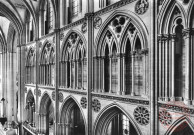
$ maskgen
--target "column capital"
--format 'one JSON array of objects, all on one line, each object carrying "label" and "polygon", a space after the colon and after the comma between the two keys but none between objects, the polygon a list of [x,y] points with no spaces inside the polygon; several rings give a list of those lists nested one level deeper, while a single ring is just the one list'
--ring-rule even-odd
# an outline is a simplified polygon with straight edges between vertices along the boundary
[{"label": "column capital", "polygon": [[183,29],[182,33],[183,37],[189,37],[190,35],[194,35],[194,29],[189,29],[191,28],[187,29]]},{"label": "column capital", "polygon": [[177,37],[175,33],[174,33],[170,35],[170,39],[171,39],[175,40]]}]

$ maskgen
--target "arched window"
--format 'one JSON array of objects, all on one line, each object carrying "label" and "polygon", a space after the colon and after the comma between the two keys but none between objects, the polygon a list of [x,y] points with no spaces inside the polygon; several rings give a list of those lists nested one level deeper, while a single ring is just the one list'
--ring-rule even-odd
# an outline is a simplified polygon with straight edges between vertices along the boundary
[{"label": "arched window", "polygon": [[27,57],[26,68],[26,83],[29,84],[34,84],[35,82],[35,51],[31,48],[29,52]]},{"label": "arched window", "polygon": [[26,107],[25,107],[27,114],[27,119],[26,120],[27,124],[28,124],[33,127],[35,124],[35,116],[34,118],[35,114],[35,102],[34,97],[31,90],[28,92],[28,94],[26,100]]},{"label": "arched window", "polygon": [[108,25],[106,29],[102,34],[102,37],[100,37],[97,49],[97,55],[94,59],[95,70],[97,71],[93,72],[98,75],[94,77],[94,91],[99,91],[113,93],[120,94],[124,95],[129,94],[132,96],[145,96],[146,94],[145,77],[146,79],[146,57],[147,51],[144,47],[143,43],[145,43],[139,30],[135,26],[130,19],[124,16],[116,16]]},{"label": "arched window", "polygon": [[143,62],[143,57],[141,43],[139,38],[137,38],[135,44],[135,54],[133,59],[134,59],[133,67],[134,69],[134,85],[135,95],[142,95],[143,93],[143,67],[144,69]]},{"label": "arched window", "polygon": [[112,52],[111,65],[112,63],[111,68],[111,72],[112,70],[111,75],[111,79],[112,93],[116,93],[118,88],[118,65],[117,52],[116,45],[114,41],[113,45]]},{"label": "arched window", "polygon": [[110,88],[110,63],[109,54],[109,50],[108,45],[106,45],[105,50],[104,66],[104,88],[105,92],[109,92]]},{"label": "arched window", "polygon": [[129,39],[127,39],[125,53],[125,70],[124,68],[125,72],[125,77],[124,79],[126,87],[125,86],[126,90],[125,94],[131,94],[132,88],[132,65],[131,50],[131,44]]},{"label": "arched window", "polygon": [[85,47],[82,40],[80,38],[77,33],[72,33],[67,40],[67,42],[62,52],[62,59],[60,64],[61,69],[60,70],[61,75],[60,86],[63,87],[79,89],[86,89],[87,87],[87,61]]},{"label": "arched window", "polygon": [[53,47],[52,48],[50,43],[47,43],[43,49],[41,56],[40,67],[40,84],[44,85],[53,86],[54,86],[54,63],[55,55]]},{"label": "arched window", "polygon": [[28,11],[27,13],[26,17],[27,15],[26,26],[26,41],[29,42],[34,40],[34,22],[32,17],[30,13]]},{"label": "arched window", "polygon": [[45,2],[43,4],[42,14],[41,19],[42,31],[42,35],[46,35],[47,34],[52,30],[53,26],[53,18],[54,20],[53,13],[53,9],[52,4],[49,0],[45,0]]},{"label": "arched window", "polygon": [[183,26],[181,23],[182,23],[182,19],[178,19],[176,23],[177,23],[177,25],[175,29],[176,36],[175,51],[175,85],[176,83],[175,88],[175,96],[178,97],[183,97],[183,92],[185,91],[183,91],[185,87],[184,84],[185,86],[185,53],[184,49],[185,51],[185,46],[183,44],[183,38],[182,34]]}]

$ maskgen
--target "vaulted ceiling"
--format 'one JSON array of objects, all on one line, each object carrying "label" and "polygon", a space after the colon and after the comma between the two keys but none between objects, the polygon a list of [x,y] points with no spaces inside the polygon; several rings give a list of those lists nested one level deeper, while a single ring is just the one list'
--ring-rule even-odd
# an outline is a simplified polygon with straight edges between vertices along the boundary
[{"label": "vaulted ceiling", "polygon": [[[37,11],[41,8],[39,8],[40,2],[45,1],[43,0],[0,0],[0,53],[2,50],[3,46],[7,46],[8,38],[10,38],[9,31],[9,29],[13,27],[16,33],[16,34],[14,35],[18,37],[18,44],[21,44],[23,40],[21,35],[23,35],[24,30],[23,30],[26,19],[27,12],[29,12],[32,16],[35,23],[36,21],[36,16],[39,11]],[[19,37],[20,37],[22,38],[19,39]],[[12,27],[9,26],[11,25]]]}]

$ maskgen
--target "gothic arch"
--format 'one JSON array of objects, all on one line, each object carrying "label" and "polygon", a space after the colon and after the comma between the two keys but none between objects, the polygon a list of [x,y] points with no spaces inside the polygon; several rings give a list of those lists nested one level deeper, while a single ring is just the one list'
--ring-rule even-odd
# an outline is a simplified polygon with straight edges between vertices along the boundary
[{"label": "gothic arch", "polygon": [[22,42],[23,27],[22,23],[23,25],[22,21],[21,17],[20,17],[18,12],[17,12],[15,7],[10,3],[9,4],[11,5],[9,9],[8,6],[5,4],[1,2],[0,3],[0,8],[1,6],[0,10],[0,14],[4,15],[6,18],[12,22],[15,29],[17,31],[19,44],[23,43]]},{"label": "gothic arch", "polygon": [[35,99],[31,89],[30,89],[27,94],[26,99],[26,103],[27,105],[28,101],[36,102],[35,101],[34,99]]},{"label": "gothic arch", "polygon": [[[41,61],[44,49],[48,43],[49,44],[52,45],[50,47],[52,51],[52,48],[55,53],[55,48],[53,43],[52,43],[46,39],[42,45],[39,58],[39,63],[41,63]],[[51,58],[48,58],[48,62],[49,60]],[[51,51],[50,50],[50,52],[51,52]],[[50,57],[50,54],[49,55]]]},{"label": "gothic arch", "polygon": [[129,121],[132,125],[136,131],[136,132],[138,135],[142,135],[141,131],[137,125],[134,121],[133,119],[122,107],[115,103],[111,104],[107,106],[100,112],[95,121],[94,126],[93,134],[96,135],[105,135],[105,133],[111,120],[113,119],[113,117],[121,113],[123,113],[129,120]]},{"label": "gothic arch", "polygon": [[53,108],[54,106],[54,105],[52,101],[52,99],[47,92],[45,92],[42,97],[40,101],[39,108],[39,114],[45,114],[46,113],[46,109],[48,105],[48,104],[52,104]]},{"label": "gothic arch", "polygon": [[[126,29],[128,28],[127,26],[131,23],[133,23],[138,30],[138,31],[140,34],[143,42],[144,48],[147,48],[148,42],[147,38],[149,33],[148,32],[148,31],[143,21],[137,16],[136,16],[133,12],[129,11],[128,10],[126,14],[124,11],[116,11],[112,13],[105,21],[101,27],[99,31],[95,40],[94,52],[94,56],[98,56],[99,54],[99,46],[101,46],[103,41],[102,41],[104,34],[103,34],[105,30],[106,30],[108,25],[112,20],[114,18],[117,16],[125,16],[129,18],[129,22],[128,23],[124,28],[122,33],[121,34],[120,38],[121,40],[117,43],[120,44],[121,44],[124,36],[125,34]],[[119,46],[118,51],[119,54],[121,51],[121,46]]]},{"label": "gothic arch", "polygon": [[[187,13],[186,15],[185,11],[181,5],[177,2],[173,0],[168,0],[170,1],[166,1],[166,2],[161,9],[159,15],[158,19],[158,23],[159,33],[173,33],[174,31],[174,29],[172,29],[172,23],[179,18],[181,18],[183,22],[183,26],[185,26],[186,28],[187,20],[186,21]],[[175,14],[174,12],[176,12],[175,10],[179,9],[178,14],[180,14],[176,16],[176,18],[173,18],[172,19],[173,14],[175,17]]]},{"label": "gothic arch", "polygon": [[60,120],[59,119],[60,123],[61,123],[65,124],[70,123],[71,119],[71,114],[72,110],[76,107],[74,106],[78,106],[78,108],[80,111],[80,113],[83,119],[84,129],[86,134],[87,127],[86,125],[86,121],[82,108],[79,103],[74,97],[70,95],[70,96],[67,97],[64,101],[61,107],[60,112],[59,118]]},{"label": "gothic arch", "polygon": [[166,135],[173,135],[173,132],[175,132],[177,128],[180,128],[178,127],[182,125],[180,124],[185,124],[184,127],[185,125],[185,129],[187,125],[192,131],[194,134],[194,125],[191,121],[187,116],[183,116],[181,117],[177,120],[170,126],[165,134]]},{"label": "gothic arch", "polygon": [[188,12],[188,18],[187,23],[188,21],[187,26],[189,28],[194,28],[194,16],[193,18],[194,10],[194,1],[191,1],[191,4],[189,5]]},{"label": "gothic arch", "polygon": [[60,54],[60,60],[63,60],[64,50],[66,50],[67,46],[68,40],[72,33],[76,33],[79,37],[78,42],[80,39],[84,42],[83,43],[85,50],[87,50],[86,44],[87,42],[85,38],[82,34],[80,34],[82,33],[77,30],[76,30],[71,29],[71,31],[70,29],[64,38],[63,38]]}]

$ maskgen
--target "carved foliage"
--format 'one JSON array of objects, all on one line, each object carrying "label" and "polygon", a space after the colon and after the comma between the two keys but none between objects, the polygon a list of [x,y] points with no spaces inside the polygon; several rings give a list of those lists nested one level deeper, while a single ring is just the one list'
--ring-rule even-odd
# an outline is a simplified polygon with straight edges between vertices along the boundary
[{"label": "carved foliage", "polygon": [[140,0],[136,3],[135,7],[135,11],[137,14],[141,14],[140,15],[145,13],[148,9],[149,5],[148,0]]},{"label": "carved foliage", "polygon": [[82,107],[82,108],[86,109],[87,107],[87,98],[86,97],[82,97],[80,101],[80,103]]},{"label": "carved foliage", "polygon": [[97,99],[93,99],[92,103],[92,107],[95,112],[99,112],[101,108],[101,104],[99,100]]}]

